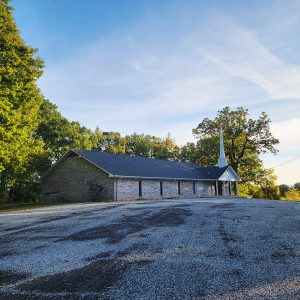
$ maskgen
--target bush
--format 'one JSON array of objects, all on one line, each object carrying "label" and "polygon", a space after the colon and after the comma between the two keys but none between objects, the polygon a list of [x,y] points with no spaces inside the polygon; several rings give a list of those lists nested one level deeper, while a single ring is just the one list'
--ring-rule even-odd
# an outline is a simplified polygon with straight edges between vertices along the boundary
[{"label": "bush", "polygon": [[40,184],[36,183],[31,183],[33,184],[23,185],[19,185],[11,188],[10,191],[10,202],[14,202],[33,203],[37,203],[41,201],[41,189]]},{"label": "bush", "polygon": [[290,189],[290,190],[286,192],[285,196],[285,200],[292,201],[300,201],[300,191],[295,189]]}]

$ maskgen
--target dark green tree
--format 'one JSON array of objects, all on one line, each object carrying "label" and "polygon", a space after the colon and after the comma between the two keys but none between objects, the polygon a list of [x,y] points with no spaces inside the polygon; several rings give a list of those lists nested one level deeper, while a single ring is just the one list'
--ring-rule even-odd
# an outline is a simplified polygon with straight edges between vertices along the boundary
[{"label": "dark green tree", "polygon": [[188,162],[197,162],[197,161],[199,157],[197,146],[196,147],[195,143],[188,142],[187,144],[181,147],[180,152],[180,160]]},{"label": "dark green tree", "polygon": [[286,192],[290,190],[288,189],[290,189],[288,185],[284,184],[281,184],[280,186],[279,184],[280,194],[281,197],[285,197]]},{"label": "dark green tree", "polygon": [[42,141],[36,138],[36,131],[39,121],[38,113],[42,101],[42,96],[36,84],[36,80],[42,75],[43,61],[35,56],[37,51],[24,43],[20,35],[12,15],[12,9],[9,5],[9,1],[5,0],[0,0],[0,194],[2,199],[7,199],[9,195],[9,191],[15,186],[18,176],[24,172],[32,157],[42,152]]}]

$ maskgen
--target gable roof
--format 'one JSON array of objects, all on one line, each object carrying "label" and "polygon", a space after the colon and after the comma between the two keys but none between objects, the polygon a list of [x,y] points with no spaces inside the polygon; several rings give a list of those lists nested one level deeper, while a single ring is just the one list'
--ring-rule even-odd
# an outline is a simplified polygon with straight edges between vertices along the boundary
[{"label": "gable roof", "polygon": [[188,162],[181,162],[134,156],[132,156],[95,151],[79,150],[69,150],[67,154],[63,157],[66,157],[72,153],[75,153],[106,172],[109,176],[114,177],[136,178],[169,179],[212,180],[219,179],[229,167],[232,173],[232,170],[236,176],[237,181],[241,180],[233,169],[229,166],[221,168],[216,166],[210,167],[202,167],[196,164]]}]

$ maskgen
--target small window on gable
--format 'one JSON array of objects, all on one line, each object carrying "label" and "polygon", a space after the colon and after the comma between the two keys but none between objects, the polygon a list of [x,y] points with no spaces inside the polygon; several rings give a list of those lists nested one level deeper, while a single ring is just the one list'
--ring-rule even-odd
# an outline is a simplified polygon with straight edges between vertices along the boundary
[{"label": "small window on gable", "polygon": [[160,185],[160,195],[163,196],[163,183],[161,180]]},{"label": "small window on gable", "polygon": [[142,181],[139,181],[139,197],[142,197]]}]

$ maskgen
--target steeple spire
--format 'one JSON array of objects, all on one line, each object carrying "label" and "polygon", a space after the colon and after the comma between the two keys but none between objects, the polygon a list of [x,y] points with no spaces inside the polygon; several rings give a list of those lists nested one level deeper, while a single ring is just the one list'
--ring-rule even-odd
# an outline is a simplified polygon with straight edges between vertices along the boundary
[{"label": "steeple spire", "polygon": [[224,147],[222,131],[222,128],[220,128],[220,152],[218,162],[218,167],[221,168],[227,166],[227,160],[225,156]]}]

